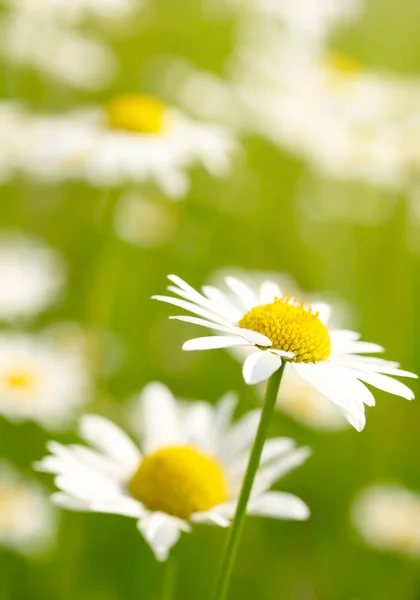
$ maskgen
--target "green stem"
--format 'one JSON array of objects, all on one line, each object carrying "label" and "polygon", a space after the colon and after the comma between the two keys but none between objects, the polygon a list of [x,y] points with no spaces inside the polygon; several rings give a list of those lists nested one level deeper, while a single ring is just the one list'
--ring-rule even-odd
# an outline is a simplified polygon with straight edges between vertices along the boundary
[{"label": "green stem", "polygon": [[246,512],[247,505],[250,497],[254,481],[259,465],[261,456],[269,425],[276,402],[280,384],[286,363],[283,361],[282,366],[268,379],[263,407],[257,432],[251,452],[232,524],[230,530],[224,555],[221,571],[213,600],[225,600],[231,576]]},{"label": "green stem", "polygon": [[164,562],[164,570],[162,580],[162,585],[161,600],[173,600],[175,596],[176,565],[174,557]]}]

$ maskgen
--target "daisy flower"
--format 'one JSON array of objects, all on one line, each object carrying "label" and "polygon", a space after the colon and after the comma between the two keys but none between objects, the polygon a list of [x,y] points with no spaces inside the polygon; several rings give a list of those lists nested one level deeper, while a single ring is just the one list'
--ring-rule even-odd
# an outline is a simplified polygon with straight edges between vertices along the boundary
[{"label": "daisy flower", "polygon": [[48,500],[46,492],[36,482],[24,480],[19,472],[5,461],[0,461],[0,546],[31,556],[41,554],[48,550],[54,539],[56,520],[55,511]]},{"label": "daisy flower", "polygon": [[57,252],[49,248],[33,238],[20,234],[11,234],[0,235],[0,320],[11,321],[21,318],[33,317],[44,311],[57,301],[62,292],[64,280],[64,267],[62,258]]},{"label": "daisy flower", "polygon": [[399,485],[374,485],[360,492],[353,503],[352,512],[353,523],[358,532],[369,545],[380,550],[391,551],[410,556],[420,557],[420,495]]},{"label": "daisy flower", "polygon": [[5,333],[0,336],[0,414],[13,421],[34,420],[47,429],[61,429],[72,419],[79,408],[87,401],[90,387],[90,376],[86,359],[80,351],[80,347],[56,343],[52,336],[44,335],[28,335],[21,333]]},{"label": "daisy flower", "polygon": [[327,326],[331,311],[328,304],[318,302],[311,305],[283,295],[279,285],[267,280],[256,291],[235,277],[226,277],[226,285],[235,298],[231,300],[226,293],[213,286],[204,286],[200,293],[176,275],[169,275],[169,279],[173,284],[168,288],[175,296],[153,296],[158,300],[177,306],[197,316],[176,316],[172,318],[206,327],[221,334],[191,339],[182,346],[187,351],[242,347],[255,350],[244,360],[243,373],[246,384],[257,384],[270,378],[280,368],[283,360],[302,378],[336,405],[354,428],[361,432],[365,424],[364,405],[372,406],[376,403],[366,384],[410,400],[414,397],[413,392],[393,376],[416,377],[413,373],[400,370],[398,363],[361,355],[380,352],[384,349],[376,344],[359,340],[359,334],[351,331],[331,329]]},{"label": "daisy flower", "polygon": [[[73,510],[103,512],[123,515],[137,519],[137,527],[151,547],[158,560],[166,560],[170,549],[177,542],[181,533],[190,531],[194,523],[201,522],[228,527],[234,514],[243,476],[259,418],[259,410],[248,414],[232,425],[231,421],[236,402],[231,393],[224,396],[215,407],[203,401],[188,403],[176,400],[165,386],[156,382],[148,385],[133,402],[130,422],[141,440],[141,449],[117,426],[101,416],[84,415],[80,423],[80,435],[94,449],[79,445],[65,446],[52,441],[48,446],[51,454],[36,465],[37,469],[56,474],[55,483],[61,491],[53,495],[52,500],[61,507]],[[308,508],[299,498],[287,493],[269,490],[272,484],[285,474],[305,461],[309,453],[307,448],[297,449],[293,441],[285,438],[274,438],[266,441],[248,509],[249,514],[285,519],[306,519],[309,514]]]},{"label": "daisy flower", "polygon": [[31,140],[31,151],[26,163],[29,173],[42,178],[56,180],[69,178],[83,179],[96,186],[117,186],[129,182],[142,182],[152,179],[168,196],[179,198],[186,194],[189,186],[187,170],[192,166],[200,163],[215,176],[222,176],[227,172],[234,144],[232,139],[225,129],[212,124],[195,122],[175,109],[166,106],[154,97],[140,94],[127,94],[111,100],[107,106],[90,108],[80,111],[74,111],[62,116],[48,116],[36,119],[28,131],[28,136]]}]

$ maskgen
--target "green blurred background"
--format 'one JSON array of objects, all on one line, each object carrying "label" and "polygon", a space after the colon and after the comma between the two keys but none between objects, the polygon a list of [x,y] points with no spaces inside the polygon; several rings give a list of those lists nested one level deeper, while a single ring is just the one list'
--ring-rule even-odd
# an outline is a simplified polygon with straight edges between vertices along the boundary
[{"label": "green blurred background", "polygon": [[[179,396],[214,401],[229,389],[239,391],[243,413],[259,403],[253,389],[244,385],[238,363],[225,352],[181,353],[181,343],[194,333],[194,327],[168,321],[169,307],[150,301],[150,295],[164,292],[166,273],[177,273],[196,287],[206,282],[216,268],[229,267],[290,272],[305,292],[331,291],[353,308],[355,328],[387,349],[386,358],[400,361],[407,370],[420,371],[420,356],[415,344],[420,326],[416,310],[420,296],[419,257],[407,237],[420,235],[408,218],[406,192],[372,189],[362,184],[332,183],[310,175],[304,164],[258,137],[247,137],[227,179],[216,180],[199,168],[191,172],[191,193],[180,203],[170,203],[153,188],[142,190],[152,202],[164,207],[171,221],[171,234],[160,244],[146,249],[120,240],[114,230],[114,207],[122,190],[107,195],[83,184],[42,185],[20,179],[0,188],[0,226],[30,232],[62,252],[68,263],[68,292],[63,302],[35,322],[34,329],[61,320],[85,324],[90,331],[112,332],[120,350],[118,369],[106,370],[108,347],[104,340],[97,365],[97,390],[89,407],[122,422],[124,401],[150,380],[162,380]],[[278,485],[302,497],[312,509],[311,520],[302,524],[251,518],[247,521],[229,597],[236,600],[419,600],[420,574],[417,561],[368,549],[354,531],[348,518],[352,498],[362,486],[381,481],[397,481],[413,489],[419,488],[419,404],[377,392],[377,408],[368,410],[366,430],[323,433],[313,431],[276,412],[270,434],[290,436],[314,450],[309,462]],[[31,562],[5,551],[0,552],[0,599],[5,600],[156,600],[161,597],[162,571],[131,520],[115,516],[62,512],[56,546],[49,555]],[[101,32],[118,54],[123,69],[111,88],[96,94],[82,94],[23,69],[16,71],[3,63],[2,97],[21,98],[36,110],[59,110],[107,99],[117,93],[136,90],[160,94],[159,78],[153,68],[157,55],[186,57],[200,67],[220,74],[233,46],[234,16],[208,21],[197,1],[170,2],[161,0],[140,13],[129,29],[118,33],[105,29]],[[416,0],[371,0],[361,21],[338,33],[333,45],[368,65],[413,75],[420,71],[420,6]],[[176,599],[184,600],[210,599],[227,531],[199,525],[176,545],[172,553],[176,567]],[[44,455],[48,434],[32,423],[16,425],[2,419],[0,423],[0,451],[30,476],[32,462]],[[303,182],[308,193],[335,203],[350,199],[355,218],[313,220],[297,208],[295,200]],[[358,223],[357,207],[374,201],[380,216],[372,222]],[[37,476],[51,490],[51,477]],[[72,434],[60,438],[73,441]]]}]

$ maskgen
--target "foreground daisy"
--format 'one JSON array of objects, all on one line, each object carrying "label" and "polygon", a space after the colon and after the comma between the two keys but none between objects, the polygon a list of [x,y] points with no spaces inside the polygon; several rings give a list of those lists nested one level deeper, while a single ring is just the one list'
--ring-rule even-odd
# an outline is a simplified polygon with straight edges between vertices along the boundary
[{"label": "foreground daisy", "polygon": [[3,460],[0,464],[0,545],[26,555],[37,555],[47,551],[53,541],[55,530],[55,512],[48,501],[46,493],[37,483],[30,481],[25,481],[17,470]]},{"label": "foreground daisy", "polygon": [[201,294],[177,276],[171,274],[169,278],[173,285],[168,288],[176,296],[155,296],[154,298],[182,308],[198,316],[176,316],[172,318],[207,327],[222,334],[191,339],[184,344],[183,350],[203,350],[221,348],[245,347],[255,350],[246,357],[243,367],[243,375],[246,383],[255,384],[269,379],[285,362],[301,377],[336,405],[347,419],[359,432],[365,425],[364,405],[373,406],[376,400],[364,383],[411,400],[415,396],[407,386],[396,380],[392,376],[417,377],[412,373],[398,369],[399,364],[378,358],[360,356],[364,353],[380,352],[384,349],[375,344],[359,341],[359,334],[351,331],[328,329],[327,325],[330,315],[330,307],[324,303],[314,303],[310,305],[284,296],[278,285],[269,281],[263,282],[257,291],[252,289],[242,281],[233,277],[226,277],[226,285],[234,298],[212,286],[204,286]]},{"label": "foreground daisy", "polygon": [[[224,527],[229,526],[234,513],[248,457],[259,419],[259,412],[250,413],[233,425],[231,421],[236,402],[231,395],[224,396],[215,407],[205,402],[188,403],[177,401],[166,387],[159,383],[150,383],[133,403],[131,422],[141,438],[142,450],[117,426],[103,417],[92,415],[83,416],[80,423],[80,436],[95,449],[78,445],[64,446],[52,441],[48,447],[52,454],[44,458],[35,468],[56,474],[56,485],[61,491],[53,495],[52,500],[61,507],[73,510],[104,512],[125,515],[136,519],[138,528],[154,552],[158,560],[166,560],[170,549],[178,540],[182,531],[190,532],[193,522],[211,523]],[[290,494],[269,490],[272,484],[289,471],[305,461],[309,453],[307,448],[297,449],[293,441],[285,438],[273,438],[266,442],[248,510],[252,514],[275,518],[303,520],[309,516],[309,510],[300,499]]]},{"label": "foreground daisy", "polygon": [[0,335],[0,414],[13,421],[34,420],[48,429],[60,429],[70,422],[79,408],[89,399],[90,375],[86,359],[80,351],[80,347],[62,344],[47,335],[32,336],[18,333]]},{"label": "foreground daisy", "polygon": [[420,557],[420,494],[398,485],[376,485],[363,490],[355,500],[352,509],[353,523],[360,534],[370,546],[381,550],[391,551],[411,556]]},{"label": "foreground daisy", "polygon": [[129,182],[153,181],[170,197],[182,197],[187,192],[189,185],[187,170],[192,166],[200,163],[215,176],[222,176],[227,172],[234,144],[228,133],[222,127],[193,121],[174,109],[166,106],[154,97],[135,93],[121,96],[110,101],[107,106],[89,108],[59,116],[48,116],[34,120],[32,126],[28,125],[28,135],[31,140],[31,151],[27,159],[27,170],[34,176],[54,180],[70,178],[83,179],[96,186],[116,186]]},{"label": "foreground daisy", "polygon": [[55,251],[45,246],[33,238],[18,234],[3,234],[0,238],[0,320],[11,321],[16,319],[32,317],[42,312],[58,299],[62,291],[64,275],[64,266],[61,256]]}]

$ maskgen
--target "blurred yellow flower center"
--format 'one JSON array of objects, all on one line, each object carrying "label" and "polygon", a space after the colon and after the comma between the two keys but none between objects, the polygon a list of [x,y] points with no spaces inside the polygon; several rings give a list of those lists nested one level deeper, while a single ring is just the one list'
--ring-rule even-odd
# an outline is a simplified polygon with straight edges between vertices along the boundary
[{"label": "blurred yellow flower center", "polygon": [[141,501],[150,510],[164,512],[183,519],[188,519],[194,512],[205,511],[227,500],[227,486],[224,473],[220,465],[216,461],[190,446],[174,446],[162,448],[144,458],[136,472],[129,483],[129,490],[133,497]]},{"label": "blurred yellow flower center", "polygon": [[305,306],[304,303],[298,304],[291,303],[289,297],[275,298],[273,303],[257,306],[253,308],[243,316],[238,325],[243,328],[250,329],[266,336],[272,341],[272,348],[288,352],[292,352],[296,355],[292,360],[296,362],[302,362],[313,363],[326,360],[329,356],[331,351],[331,342],[328,330],[318,317],[318,313],[314,313],[311,308]]},{"label": "blurred yellow flower center", "polygon": [[327,56],[326,60],[327,66],[331,68],[335,71],[343,75],[354,75],[358,73],[362,70],[361,64],[352,58],[343,54],[338,53],[334,53]]},{"label": "blurred yellow flower center", "polygon": [[106,108],[106,113],[108,125],[111,129],[126,131],[131,133],[154,134],[162,132],[166,113],[166,109],[163,103],[151,96],[139,94],[126,94],[118,97],[110,101]]},{"label": "blurred yellow flower center", "polygon": [[17,391],[26,391],[32,389],[36,384],[37,379],[36,375],[32,372],[28,370],[22,369],[16,369],[8,372],[3,376],[3,380],[5,384],[9,389],[11,388]]}]

